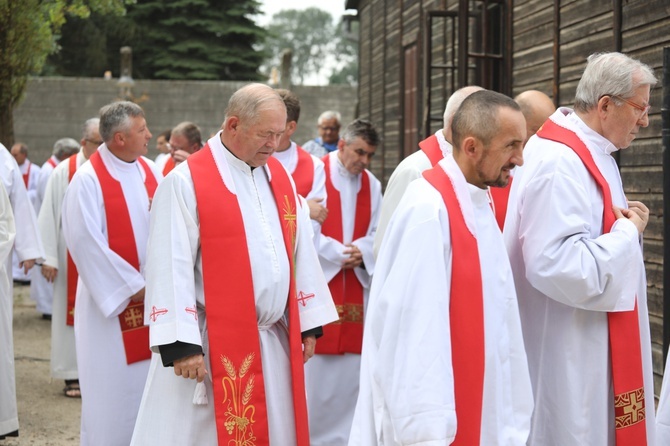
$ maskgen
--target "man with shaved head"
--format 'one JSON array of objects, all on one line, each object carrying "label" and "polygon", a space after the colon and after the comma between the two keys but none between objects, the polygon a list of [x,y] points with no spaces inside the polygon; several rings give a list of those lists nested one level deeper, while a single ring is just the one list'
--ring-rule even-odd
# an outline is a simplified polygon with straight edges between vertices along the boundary
[{"label": "man with shaved head", "polygon": [[555,105],[552,99],[544,93],[538,90],[528,90],[516,95],[515,100],[519,105],[526,120],[527,130],[527,137],[526,141],[537,132],[542,125],[556,109]]},{"label": "man with shaved head", "polygon": [[303,365],[313,354],[322,325],[338,319],[312,240],[312,231],[307,204],[296,193],[289,172],[272,156],[286,127],[287,112],[279,93],[264,84],[248,84],[231,95],[222,128],[203,148],[175,168],[159,187],[152,204],[151,234],[148,246],[146,319],[150,326],[153,359],[132,441],[133,445],[162,444],[234,444],[309,445]]}]

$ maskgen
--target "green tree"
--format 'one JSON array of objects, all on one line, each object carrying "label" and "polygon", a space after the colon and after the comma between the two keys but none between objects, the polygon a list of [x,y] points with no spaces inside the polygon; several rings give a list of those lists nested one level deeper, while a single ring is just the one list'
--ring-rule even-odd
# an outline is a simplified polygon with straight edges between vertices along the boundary
[{"label": "green tree", "polygon": [[341,19],[335,39],[335,47],[334,58],[337,63],[329,78],[329,84],[344,84],[356,86],[358,83],[359,64],[358,66],[359,43],[358,39],[359,33],[359,20],[347,20]]},{"label": "green tree", "polygon": [[287,48],[292,50],[291,76],[293,83],[302,84],[306,77],[313,74],[318,75],[326,68],[327,62],[333,53],[335,34],[332,16],[327,12],[315,7],[311,7],[303,10],[287,9],[274,14],[268,27],[269,36],[261,48],[269,55],[264,64],[265,70],[268,74],[272,67],[279,67],[282,51]]},{"label": "green tree", "polygon": [[124,3],[131,0],[0,0],[0,140],[10,146],[14,142],[13,119],[13,111],[20,101],[25,91],[28,76],[40,72],[48,54],[56,49],[55,36],[65,22],[66,14],[87,18],[91,11],[119,14],[124,13]]}]

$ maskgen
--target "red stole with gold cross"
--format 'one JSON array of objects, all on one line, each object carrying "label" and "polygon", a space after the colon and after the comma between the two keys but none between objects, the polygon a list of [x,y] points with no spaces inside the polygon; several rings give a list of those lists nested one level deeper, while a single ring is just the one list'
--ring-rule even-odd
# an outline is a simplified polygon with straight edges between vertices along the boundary
[{"label": "red stole with gold cross", "polygon": [[439,142],[435,134],[434,134],[418,143],[421,150],[425,153],[429,160],[431,164],[431,166],[435,166],[444,156],[440,147]]},{"label": "red stole with gold cross", "polygon": [[[77,268],[72,259],[69,250],[67,250],[67,298],[66,325],[74,326],[74,314],[76,295],[78,276]],[[77,169],[77,158],[78,154],[75,154],[69,157],[68,162],[69,173],[68,174],[68,184],[70,183]]]},{"label": "red stole with gold cross", "polygon": [[[363,302],[364,290],[353,269],[340,270],[330,281],[328,285],[339,315],[339,321],[323,326],[323,336],[317,344],[316,353],[325,354],[361,353],[363,330]],[[343,219],[340,193],[333,185],[330,168],[330,156],[326,155],[323,159],[325,164],[326,181],[329,215],[322,226],[322,234],[331,237],[339,242],[343,242]],[[361,174],[361,186],[356,198],[355,220],[353,235],[353,240],[364,237],[367,233],[371,217],[371,199],[370,180],[368,174],[364,170]]]},{"label": "red stole with gold cross", "polygon": [[439,165],[422,173],[424,177],[441,195],[448,211],[452,253],[451,290],[450,295],[449,314],[451,330],[452,364],[454,377],[454,392],[456,413],[458,422],[455,440],[452,445],[480,445],[485,359],[485,340],[482,277],[476,237],[468,229],[451,179]]},{"label": "red stole with gold cross", "polygon": [[[93,167],[101,187],[105,209],[109,248],[120,256],[138,271],[140,266],[137,251],[137,247],[131,220],[121,183],[111,176],[100,155],[98,150],[88,159]],[[127,363],[130,364],[151,358],[151,352],[149,346],[149,330],[148,326],[143,325],[144,303],[131,301],[126,308],[118,317],[120,322]],[[137,158],[138,162],[144,170],[146,191],[150,202],[157,187],[157,181],[151,170],[142,158]]]},{"label": "red stole with gold cross", "polygon": [[295,184],[297,193],[303,197],[307,197],[312,189],[314,177],[314,162],[311,155],[299,146],[297,146],[297,155],[298,159],[296,167],[292,175]]},{"label": "red stole with gold cross", "polygon": [[[226,186],[219,172],[210,145],[206,144],[204,148],[189,157],[187,161],[193,181],[198,208],[204,289],[211,363],[214,387],[215,415],[219,445],[269,445],[267,412],[263,374],[272,370],[264,371],[262,367],[253,282],[244,223],[237,197]],[[309,437],[305,394],[301,331],[294,273],[294,250],[296,234],[296,197],[287,172],[276,159],[270,157],[267,164],[271,177],[270,184],[278,210],[291,273],[287,304],[293,403],[297,446],[309,446]]]},{"label": "red stole with gold cross", "polygon": [[[643,446],[647,444],[646,431],[645,399],[637,299],[633,311],[608,312],[609,333],[614,393],[615,423],[615,436],[617,446]],[[558,125],[551,120],[547,120],[537,132],[539,137],[561,143],[571,148],[580,158],[600,189],[603,197],[603,234],[609,232],[616,219],[612,209],[612,199],[609,185],[598,168],[589,150],[575,132]]]}]

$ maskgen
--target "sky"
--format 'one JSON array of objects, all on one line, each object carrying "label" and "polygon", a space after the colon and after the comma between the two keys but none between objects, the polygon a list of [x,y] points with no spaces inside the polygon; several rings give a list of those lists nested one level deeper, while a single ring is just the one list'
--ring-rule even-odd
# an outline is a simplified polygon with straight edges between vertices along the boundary
[{"label": "sky", "polygon": [[317,7],[328,12],[334,17],[336,22],[339,17],[344,14],[344,10],[345,0],[260,0],[261,5],[261,9],[265,14],[260,18],[258,24],[263,25],[269,23],[272,15],[282,10],[289,9],[296,9],[300,10],[312,7]]}]

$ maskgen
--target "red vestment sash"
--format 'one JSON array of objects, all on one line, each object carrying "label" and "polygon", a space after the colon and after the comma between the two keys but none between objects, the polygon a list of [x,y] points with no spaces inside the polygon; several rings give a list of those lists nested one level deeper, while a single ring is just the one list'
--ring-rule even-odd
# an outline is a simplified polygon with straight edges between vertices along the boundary
[{"label": "red vestment sash", "polygon": [[172,156],[168,156],[168,158],[165,164],[162,172],[163,176],[166,176],[169,172],[173,170],[175,166],[176,165],[173,157]]},{"label": "red vestment sash", "polygon": [[23,174],[23,179],[26,189],[28,189],[30,172],[32,163],[25,161],[29,163],[27,170],[25,174]]},{"label": "red vestment sash", "polygon": [[[67,250],[67,298],[66,325],[74,326],[74,312],[75,306],[78,275],[77,269],[71,257],[69,250]],[[77,169],[77,153],[69,157],[68,162],[69,173],[68,174],[68,184],[70,183]]]},{"label": "red vestment sash", "polygon": [[[643,446],[647,444],[646,431],[646,417],[644,385],[637,298],[633,311],[608,312],[609,334],[614,392],[615,424],[616,446]],[[612,200],[610,187],[597,166],[588,148],[575,132],[558,125],[551,120],[547,120],[537,132],[539,137],[561,143],[571,148],[580,158],[600,189],[603,197],[603,234],[610,232],[616,218],[612,209]]]},{"label": "red vestment sash", "polygon": [[508,201],[513,177],[510,177],[508,184],[504,187],[490,187],[489,189],[491,198],[494,205],[493,207],[496,220],[501,231],[503,230],[508,205]]},{"label": "red vestment sash", "polygon": [[434,134],[419,142],[419,147],[426,155],[429,159],[431,166],[435,166],[444,156],[440,147],[439,142],[435,134]]},{"label": "red vestment sash", "polygon": [[58,163],[56,161],[55,162],[53,158],[49,158],[47,161],[47,163],[51,165],[51,166],[55,168],[56,167]]},{"label": "red vestment sash", "polygon": [[[89,158],[100,184],[104,202],[108,236],[109,248],[116,253],[137,270],[140,268],[135,237],[127,205],[121,183],[112,177],[104,163],[98,150]],[[144,302],[131,302],[118,317],[120,323],[126,356],[127,365],[151,358],[151,352],[149,345],[149,328],[143,324]],[[142,158],[137,158],[138,162],[144,170],[146,191],[150,202],[157,186],[157,181],[148,165]]]},{"label": "red vestment sash", "polygon": [[451,330],[452,363],[454,378],[454,392],[457,421],[456,436],[453,445],[471,446],[480,444],[485,362],[485,338],[482,279],[477,240],[467,227],[460,205],[450,178],[439,165],[423,172],[423,176],[441,194],[448,211],[452,252],[452,262],[449,314]]},{"label": "red vestment sash", "polygon": [[297,146],[297,153],[298,159],[296,167],[292,175],[296,188],[297,193],[303,197],[307,197],[312,189],[314,177],[314,162],[311,155],[299,146]]},{"label": "red vestment sash", "polygon": [[[339,321],[323,326],[323,336],[317,344],[316,353],[321,354],[338,354],[351,353],[360,354],[362,347],[363,325],[363,300],[364,290],[353,269],[342,269],[331,279],[328,285],[339,315]],[[331,237],[339,242],[343,242],[343,219],[340,193],[333,185],[330,170],[330,156],[326,155],[324,159],[326,176],[326,188],[328,199],[329,216],[322,225],[322,234]],[[371,199],[370,180],[368,174],[364,170],[361,174],[361,186],[356,198],[355,221],[354,225],[353,240],[364,237],[367,233],[371,217]]]},{"label": "red vestment sash", "polygon": [[[206,308],[215,405],[218,445],[238,444],[269,445],[267,411],[252,274],[244,223],[237,197],[225,186],[217,167],[210,147],[207,143],[204,148],[189,157],[187,161],[193,180],[200,224],[200,243],[204,292],[207,301]],[[296,197],[287,172],[276,159],[270,158],[267,163],[271,176],[270,184],[278,210],[291,273],[287,304],[293,401],[297,446],[309,446],[302,349],[302,341],[294,272],[294,251],[297,223]]]}]

